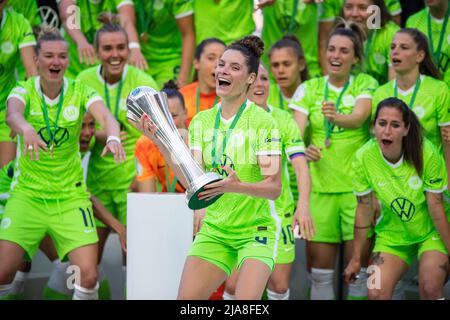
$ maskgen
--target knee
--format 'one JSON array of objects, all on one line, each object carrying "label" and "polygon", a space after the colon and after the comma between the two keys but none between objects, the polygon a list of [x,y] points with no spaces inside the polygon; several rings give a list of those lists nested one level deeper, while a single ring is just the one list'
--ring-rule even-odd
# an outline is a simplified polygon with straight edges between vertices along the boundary
[{"label": "knee", "polygon": [[94,266],[86,267],[82,267],[80,268],[81,274],[81,286],[85,288],[93,288],[96,286],[98,277],[97,268],[95,265]]},{"label": "knee", "polygon": [[275,293],[279,294],[283,294],[287,292],[289,289],[289,287],[288,283],[280,282],[276,282],[278,283],[274,283],[270,284],[269,289]]},{"label": "knee", "polygon": [[443,286],[436,283],[436,281],[430,280],[431,281],[424,280],[420,285],[421,300],[422,299],[431,300],[435,300],[443,297]]},{"label": "knee", "polygon": [[0,285],[4,285],[12,283],[14,280],[14,276],[15,278],[16,271],[8,270],[6,268],[2,270],[2,268],[0,268]]},{"label": "knee", "polygon": [[385,290],[379,289],[369,289],[368,292],[368,299],[371,300],[390,300],[392,295],[392,292],[389,292]]}]

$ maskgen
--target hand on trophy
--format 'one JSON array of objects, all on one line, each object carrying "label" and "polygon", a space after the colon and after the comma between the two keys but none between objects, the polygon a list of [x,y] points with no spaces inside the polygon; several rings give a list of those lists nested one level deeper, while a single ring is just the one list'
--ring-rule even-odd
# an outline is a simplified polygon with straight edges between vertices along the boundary
[{"label": "hand on trophy", "polygon": [[158,128],[156,125],[150,118],[146,113],[144,113],[141,118],[139,123],[140,129],[146,137],[150,138],[148,139],[154,140],[156,132]]},{"label": "hand on trophy", "polygon": [[203,200],[208,201],[217,196],[226,192],[238,192],[241,182],[235,172],[230,167],[226,166],[221,167],[227,172],[228,176],[224,179],[217,182],[211,183],[205,186],[203,191],[199,195],[199,200]]}]

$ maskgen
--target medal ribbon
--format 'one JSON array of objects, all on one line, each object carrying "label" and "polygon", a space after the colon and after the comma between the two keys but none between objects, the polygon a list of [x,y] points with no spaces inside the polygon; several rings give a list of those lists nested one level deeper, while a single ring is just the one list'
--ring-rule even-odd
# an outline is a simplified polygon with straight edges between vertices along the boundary
[{"label": "medal ribbon", "polygon": [[[413,94],[408,105],[410,107],[408,108],[413,108],[414,103],[416,98],[416,96],[419,90],[421,83],[420,74],[416,81],[415,87],[413,93]],[[395,80],[394,87],[394,97],[397,98],[398,96],[398,88],[397,83]]]},{"label": "medal ribbon", "polygon": [[433,38],[431,24],[431,14],[428,10],[428,21],[427,21],[429,44],[431,51],[433,54],[436,65],[440,66],[439,65],[440,56],[442,47],[447,24],[449,19],[450,11],[450,5],[449,5],[446,12],[442,28],[440,32],[439,40],[438,45],[436,51],[434,51]]},{"label": "medal ribbon", "polygon": [[[340,93],[336,102],[336,113],[338,112],[341,102],[342,98],[348,87],[350,83],[350,78],[349,78]],[[324,122],[326,137],[326,139],[330,139],[332,130],[333,130],[334,124],[328,122],[326,118],[324,116]],[[327,79],[325,86],[324,93],[324,101],[328,101],[328,94],[329,90],[328,81]]]},{"label": "medal ribbon", "polygon": [[217,133],[219,130],[221,111],[220,106],[218,106],[218,110],[216,116],[214,128],[213,138],[212,145],[212,168],[215,168],[220,161],[220,159],[226,147],[227,141],[232,131],[236,125],[244,110],[246,106],[247,100],[245,100],[242,105],[241,105],[230,126],[227,130],[222,143],[220,155],[218,157],[216,156],[217,140]]},{"label": "medal ribbon", "polygon": [[62,85],[58,103],[57,112],[55,121],[53,129],[53,131],[51,130],[50,121],[48,113],[47,107],[42,89],[41,90],[41,95],[42,103],[41,107],[46,125],[46,130],[48,135],[50,139],[49,144],[51,148],[54,143],[55,139],[55,133],[58,127],[58,122],[62,107],[64,96],[64,82]]},{"label": "medal ribbon", "polygon": [[[197,85],[196,92],[196,98],[195,102],[196,108],[196,114],[199,113],[200,101],[200,91],[198,86]],[[216,94],[216,97],[211,107],[217,104],[219,98]]]}]

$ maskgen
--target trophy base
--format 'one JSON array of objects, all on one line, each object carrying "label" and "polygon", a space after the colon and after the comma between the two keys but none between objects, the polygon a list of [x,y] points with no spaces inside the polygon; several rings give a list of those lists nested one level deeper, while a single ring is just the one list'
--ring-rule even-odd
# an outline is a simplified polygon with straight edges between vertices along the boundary
[{"label": "trophy base", "polygon": [[189,187],[186,191],[186,196],[189,209],[195,210],[204,208],[212,204],[219,198],[223,195],[222,194],[218,195],[212,199],[207,201],[198,199],[198,194],[202,192],[205,186],[211,183],[221,180],[220,176],[213,172],[208,172],[201,176],[191,183]]}]

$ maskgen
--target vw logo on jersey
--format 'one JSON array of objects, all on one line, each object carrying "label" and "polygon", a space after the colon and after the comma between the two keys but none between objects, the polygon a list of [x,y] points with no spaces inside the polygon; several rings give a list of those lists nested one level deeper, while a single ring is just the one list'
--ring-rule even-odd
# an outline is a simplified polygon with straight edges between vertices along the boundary
[{"label": "vw logo on jersey", "polygon": [[1,223],[0,228],[2,229],[6,229],[10,227],[11,223],[11,218],[7,217],[1,220]]},{"label": "vw logo on jersey", "polygon": [[415,106],[413,109],[414,112],[420,120],[421,119],[424,117],[425,113],[425,109],[421,106]]},{"label": "vw logo on jersey", "polygon": [[221,167],[226,166],[232,169],[233,170],[235,170],[235,166],[231,158],[225,154],[223,154],[220,162],[215,169],[214,167],[213,170],[213,171],[217,172],[219,175],[228,177],[228,174],[226,170]]},{"label": "vw logo on jersey", "polygon": [[377,64],[382,65],[386,63],[386,58],[381,53],[377,52],[374,55],[374,60]]},{"label": "vw logo on jersey", "polygon": [[345,95],[343,99],[343,101],[344,105],[349,106],[353,106],[355,103],[355,97],[354,99],[353,95]]},{"label": "vw logo on jersey", "polygon": [[415,206],[412,202],[405,198],[399,197],[392,201],[390,207],[400,218],[402,222],[407,222],[411,220],[415,213]]},{"label": "vw logo on jersey", "polygon": [[422,181],[419,177],[415,175],[416,176],[412,176],[408,181],[408,183],[411,189],[415,190],[420,189],[422,185]]},{"label": "vw logo on jersey", "polygon": [[6,41],[1,44],[1,48],[2,52],[6,53],[4,54],[9,54],[13,53],[14,49],[14,48],[13,44],[9,41]]},{"label": "vw logo on jersey", "polygon": [[78,119],[79,115],[79,110],[77,107],[73,106],[68,106],[63,110],[63,114],[64,118],[68,121],[74,121]]}]

